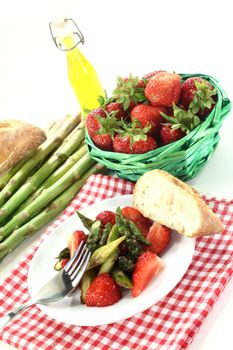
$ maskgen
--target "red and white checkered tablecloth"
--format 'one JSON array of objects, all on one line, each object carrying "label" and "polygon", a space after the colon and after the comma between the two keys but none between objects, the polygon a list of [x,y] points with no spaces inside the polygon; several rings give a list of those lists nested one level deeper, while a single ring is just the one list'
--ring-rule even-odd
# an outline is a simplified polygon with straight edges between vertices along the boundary
[{"label": "red and white checkered tablecloth", "polygon": [[[154,306],[135,316],[121,322],[97,327],[86,327],[72,326],[55,321],[47,316],[35,306],[28,309],[21,317],[14,320],[7,326],[1,334],[1,340],[18,349],[25,350],[56,350],[99,349],[103,350],[112,349],[135,349],[140,350],[144,349],[173,350],[187,349],[202,323],[233,274],[233,201],[219,200],[214,198],[205,200],[221,218],[225,226],[224,234],[198,238],[192,263],[183,278],[169,294]],[[27,286],[27,279],[28,267],[35,251],[48,234],[76,210],[101,200],[119,195],[130,194],[133,188],[133,184],[127,181],[102,175],[92,175],[77,196],[64,212],[46,231],[35,245],[18,263],[10,272],[1,286],[0,295],[0,317],[16,305],[26,301],[29,297]]]}]

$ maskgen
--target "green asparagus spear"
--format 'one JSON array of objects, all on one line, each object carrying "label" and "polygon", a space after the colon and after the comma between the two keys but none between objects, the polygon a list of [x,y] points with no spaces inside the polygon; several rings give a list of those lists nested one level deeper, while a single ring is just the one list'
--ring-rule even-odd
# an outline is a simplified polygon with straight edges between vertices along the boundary
[{"label": "green asparagus spear", "polygon": [[151,243],[144,238],[146,237],[144,237],[139,229],[133,221],[129,220],[127,220],[127,223],[131,231],[132,235],[134,235],[138,242],[142,243],[146,245],[151,245]]},{"label": "green asparagus spear", "polygon": [[24,184],[2,207],[0,211],[0,223],[4,221],[24,200],[28,198],[29,195],[36,191],[40,185],[54,170],[58,168],[60,164],[64,162],[77,148],[83,139],[84,137],[84,124],[82,121],[75,129],[76,132],[69,139],[66,143],[61,145],[57,151],[52,155],[42,167],[27,180]]},{"label": "green asparagus spear", "polygon": [[86,229],[90,231],[93,224],[94,224],[94,220],[91,219],[85,216],[78,211],[76,211],[76,213],[81,221],[83,225]]},{"label": "green asparagus spear", "polygon": [[105,273],[110,273],[114,265],[118,258],[119,254],[119,248],[117,247],[108,257],[105,261],[101,266],[98,274]]},{"label": "green asparagus spear", "polygon": [[13,232],[7,239],[0,244],[0,260],[4,257],[14,249],[26,238],[34,233],[47,224],[65,209],[67,205],[71,202],[78,192],[90,175],[101,172],[105,171],[105,167],[98,164],[96,164],[83,174],[81,178],[75,182],[59,196],[46,207],[48,208],[45,209],[32,219],[24,225],[18,229]]},{"label": "green asparagus spear", "polygon": [[112,227],[112,228],[109,234],[107,241],[107,243],[109,243],[119,238],[120,235],[119,234],[118,228],[116,224]]},{"label": "green asparagus spear", "polygon": [[[118,258],[119,254],[119,249],[117,246],[115,249],[104,262],[101,266],[99,272],[99,274],[104,273],[109,273],[112,269],[115,263]],[[108,237],[107,243],[113,242],[114,241],[119,238],[119,234],[117,229],[117,225],[114,225]]]},{"label": "green asparagus spear", "polygon": [[67,247],[63,249],[56,258],[59,260],[63,259],[64,258],[68,258],[69,260],[70,256],[70,249]]},{"label": "green asparagus spear", "polygon": [[82,145],[78,150],[67,159],[65,163],[64,163],[48,177],[48,179],[41,185],[37,191],[30,196],[14,211],[14,215],[18,214],[37,198],[43,191],[44,189],[49,187],[52,185],[64,175],[73,165],[87,153],[87,149],[86,145]]},{"label": "green asparagus spear", "polygon": [[101,238],[100,236],[99,247],[105,245],[107,242],[107,240],[109,244],[110,241],[108,239],[112,229],[112,225],[111,223],[107,223],[105,227],[103,228]]},{"label": "green asparagus spear", "polygon": [[[11,169],[0,176],[0,190],[2,190],[7,184],[10,180],[19,170],[26,162],[28,159],[28,157],[23,159],[19,162],[13,167]],[[34,153],[33,153],[29,155],[32,156],[33,156]]]},{"label": "green asparagus spear", "polygon": [[96,275],[96,271],[95,269],[91,269],[87,271],[86,271],[83,276],[81,282],[80,287],[81,291],[80,300],[81,298],[81,303],[85,304],[85,299],[86,293],[90,285],[94,279]]},{"label": "green asparagus spear", "polygon": [[120,286],[125,288],[129,289],[133,288],[133,285],[131,280],[123,271],[118,268],[114,268],[111,274],[116,283]]},{"label": "green asparagus spear", "polygon": [[89,250],[93,252],[94,251],[97,249],[98,245],[101,235],[101,223],[99,220],[95,220],[90,229],[90,232],[87,238],[86,244]]},{"label": "green asparagus spear", "polygon": [[121,209],[119,206],[116,210],[116,224],[118,228],[120,235],[131,236],[131,233],[129,228],[122,214]]},{"label": "green asparagus spear", "polygon": [[119,256],[118,261],[119,268],[125,272],[129,273],[133,271],[135,265],[133,261],[133,260],[128,257],[124,256]]},{"label": "green asparagus spear", "polygon": [[42,192],[39,196],[20,213],[15,216],[4,226],[0,228],[0,241],[1,241],[10,235],[13,231],[17,229],[24,223],[40,212],[44,208],[54,199],[59,195],[74,182],[80,178],[95,162],[88,154],[83,157],[59,180],[53,185],[47,189]]},{"label": "green asparagus spear", "polygon": [[0,208],[12,195],[21,185],[29,175],[34,168],[43,161],[47,158],[47,156],[59,146],[67,135],[73,130],[76,125],[80,123],[81,117],[81,113],[76,117],[74,118],[70,116],[65,119],[64,123],[58,131],[53,137],[49,138],[39,147],[34,156],[29,159],[10,180],[0,193]]},{"label": "green asparagus spear", "polygon": [[61,165],[58,169],[53,172],[50,176],[42,185],[42,189],[50,187],[53,184],[65,174],[81,157],[85,155],[88,151],[86,144],[84,144],[82,143],[76,152],[71,155],[66,161],[65,163]]},{"label": "green asparagus spear", "polygon": [[115,249],[125,238],[124,236],[123,236],[114,241],[103,246],[97,249],[93,252],[88,265],[87,270],[100,265],[104,262]]},{"label": "green asparagus spear", "polygon": [[136,239],[134,235],[132,234],[130,229],[127,223],[127,221],[123,216],[120,208],[119,206],[116,210],[116,224],[118,228],[118,230],[121,235],[124,234],[125,236],[125,244],[129,252],[129,253],[133,259],[137,259],[142,252],[142,248],[140,244]]}]

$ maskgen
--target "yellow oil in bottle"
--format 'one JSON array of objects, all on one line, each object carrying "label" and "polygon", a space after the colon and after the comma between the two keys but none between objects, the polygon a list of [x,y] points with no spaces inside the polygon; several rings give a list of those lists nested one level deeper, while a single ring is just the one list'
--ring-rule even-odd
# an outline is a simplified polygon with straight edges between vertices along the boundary
[{"label": "yellow oil in bottle", "polygon": [[[99,96],[104,96],[104,90],[101,85],[99,78],[93,66],[92,65],[77,47],[76,47],[71,50],[66,52],[67,57],[68,75],[69,80],[80,106],[84,112],[84,115],[86,109],[93,109],[99,106],[98,99]],[[65,45],[69,47],[69,43],[72,37],[68,37],[63,39]]]},{"label": "yellow oil in bottle", "polygon": [[59,49],[66,52],[68,71],[68,78],[76,96],[84,115],[86,114],[85,110],[90,110],[99,106],[98,100],[99,96],[104,96],[105,94],[104,90],[101,85],[99,78],[94,68],[77,46],[81,43],[84,44],[84,37],[77,25],[72,18],[68,18],[61,21],[54,22],[50,22],[49,26],[52,37],[55,44]]}]

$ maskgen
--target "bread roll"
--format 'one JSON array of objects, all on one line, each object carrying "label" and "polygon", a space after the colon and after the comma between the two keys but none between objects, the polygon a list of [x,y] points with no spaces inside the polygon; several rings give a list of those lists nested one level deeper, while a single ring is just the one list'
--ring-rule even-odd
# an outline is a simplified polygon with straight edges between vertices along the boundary
[{"label": "bread roll", "polygon": [[139,210],[144,216],[177,231],[179,233],[189,237],[194,237],[214,234],[219,233],[224,229],[223,225],[220,220],[205,203],[198,192],[192,188],[192,187],[166,172],[161,170],[153,170],[146,173],[137,181],[133,195],[133,206]]},{"label": "bread roll", "polygon": [[38,148],[39,145],[43,143],[46,139],[46,135],[44,131],[37,127],[33,125],[22,122],[15,120],[5,120],[0,122],[0,175],[7,171],[12,167],[19,161],[28,155],[29,153]]}]

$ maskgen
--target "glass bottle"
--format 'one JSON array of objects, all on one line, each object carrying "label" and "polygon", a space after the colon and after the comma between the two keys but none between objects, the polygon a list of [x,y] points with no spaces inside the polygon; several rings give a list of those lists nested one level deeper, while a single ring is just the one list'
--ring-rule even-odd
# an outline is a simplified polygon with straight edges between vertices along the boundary
[{"label": "glass bottle", "polygon": [[66,52],[67,60],[68,77],[77,99],[85,116],[86,111],[99,107],[98,98],[100,96],[104,96],[105,94],[104,90],[101,85],[100,81],[95,69],[78,47],[79,43],[84,44],[84,37],[73,19],[69,18],[59,22],[52,22],[49,24],[52,37],[55,44],[59,49]]}]

